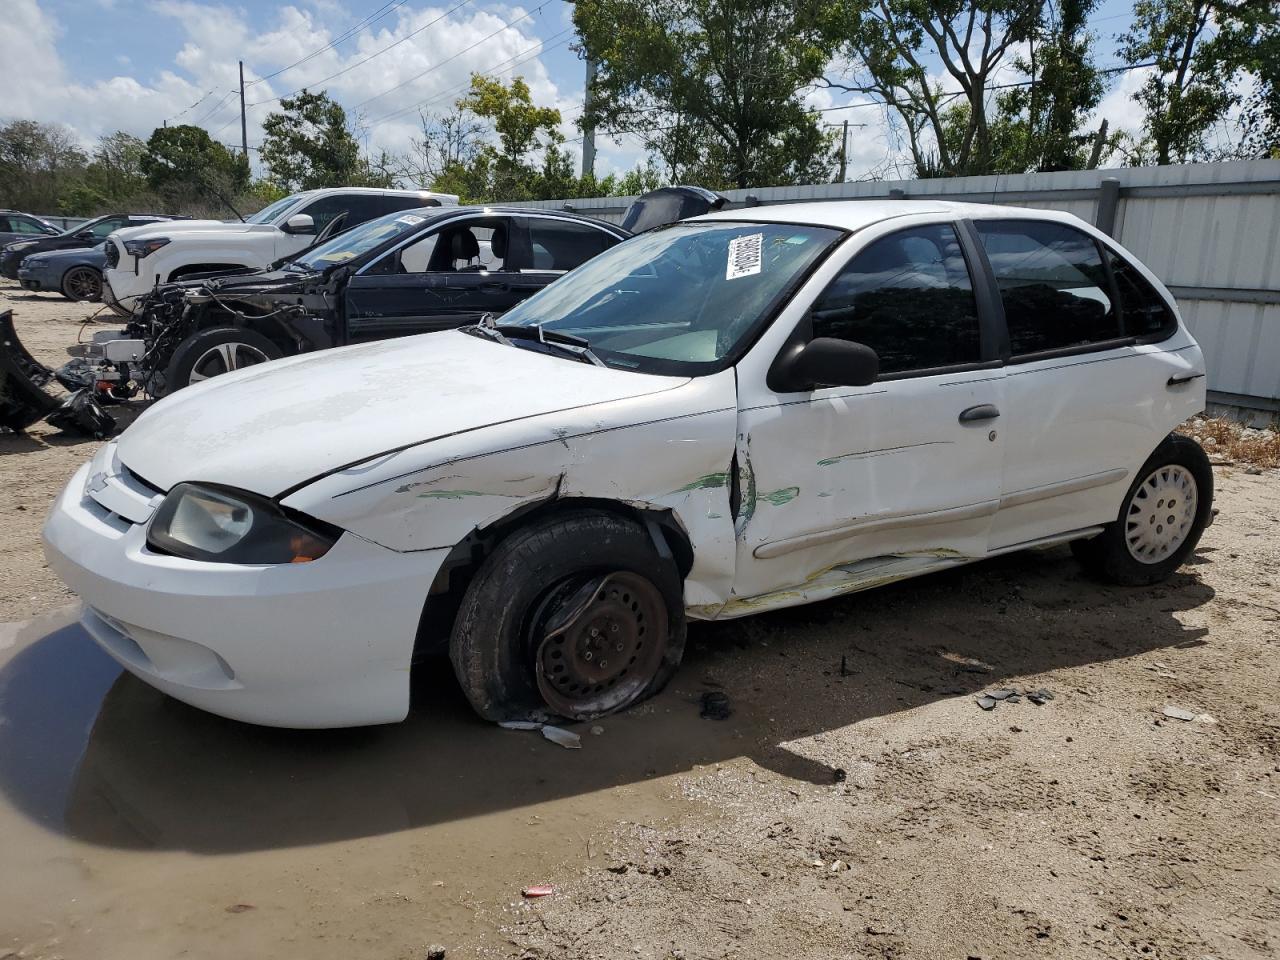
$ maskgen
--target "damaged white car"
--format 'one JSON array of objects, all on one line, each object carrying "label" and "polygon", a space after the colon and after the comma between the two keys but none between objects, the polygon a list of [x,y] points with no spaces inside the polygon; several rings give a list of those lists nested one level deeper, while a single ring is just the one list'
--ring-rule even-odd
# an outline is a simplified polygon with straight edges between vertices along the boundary
[{"label": "damaged white car", "polygon": [[472,705],[496,721],[549,714],[584,719],[620,709],[658,690],[679,665],[689,619],[721,619],[813,601],[1010,551],[1069,541],[1088,568],[1118,583],[1148,584],[1166,577],[1190,554],[1211,516],[1212,474],[1201,448],[1170,431],[1205,405],[1202,353],[1158,280],[1107,236],[1064,213],[917,201],[802,204],[722,212],[637,237],[601,254],[503,316],[468,328],[293,357],[219,377],[159,402],[73,477],[44,527],[49,563],[85,601],[84,625],[103,648],[145,682],[208,711],[267,725],[326,727],[400,721],[409,710],[411,665],[443,646]]}]

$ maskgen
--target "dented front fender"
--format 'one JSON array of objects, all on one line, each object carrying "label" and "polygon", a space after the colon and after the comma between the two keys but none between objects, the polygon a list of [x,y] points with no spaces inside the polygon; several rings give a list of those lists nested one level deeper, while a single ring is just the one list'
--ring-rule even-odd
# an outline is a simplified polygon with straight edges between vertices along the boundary
[{"label": "dented front fender", "polygon": [[389,454],[322,478],[287,497],[283,503],[394,550],[411,551],[452,547],[474,531],[485,529],[526,506],[560,498],[591,498],[647,509],[669,511],[687,534],[695,556],[686,583],[686,603],[700,607],[724,602],[729,596],[734,569],[735,542],[730,497],[737,414],[735,376],[730,370],[663,392],[507,422]]}]

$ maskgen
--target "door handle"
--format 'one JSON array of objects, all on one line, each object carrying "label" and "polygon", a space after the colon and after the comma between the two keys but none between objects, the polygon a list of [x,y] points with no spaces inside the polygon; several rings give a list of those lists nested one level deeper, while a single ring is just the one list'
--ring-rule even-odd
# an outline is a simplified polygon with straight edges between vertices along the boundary
[{"label": "door handle", "polygon": [[1000,412],[994,404],[981,404],[967,408],[960,413],[958,418],[960,423],[968,423],[994,419],[1000,417]]},{"label": "door handle", "polygon": [[510,285],[504,282],[496,281],[486,281],[479,285],[479,290],[490,292],[504,292],[510,290]]},{"label": "door handle", "polygon": [[1170,376],[1167,382],[1167,386],[1172,387],[1188,383],[1201,378],[1205,377],[1205,373],[1191,373],[1193,374],[1178,375]]}]

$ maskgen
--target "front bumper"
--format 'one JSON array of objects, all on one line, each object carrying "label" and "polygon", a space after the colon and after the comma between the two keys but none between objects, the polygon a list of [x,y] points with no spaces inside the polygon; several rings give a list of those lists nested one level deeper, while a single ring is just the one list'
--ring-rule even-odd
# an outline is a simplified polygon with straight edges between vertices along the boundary
[{"label": "front bumper", "polygon": [[17,278],[23,289],[38,292],[57,290],[57,286],[52,282],[46,271],[34,271],[24,267],[18,267]]},{"label": "front bumper", "polygon": [[[150,292],[150,287],[147,282],[132,271],[118,268],[107,268],[104,273],[103,299],[110,306],[118,306],[131,310],[135,309],[140,298]],[[132,263],[133,257],[123,258]]]},{"label": "front bumper", "polygon": [[[105,651],[140,679],[186,703],[232,719],[283,727],[336,727],[395,722],[405,718],[409,704],[410,659],[426,593],[445,555],[445,550],[397,553],[346,533],[322,559],[305,564],[255,567],[190,561],[153,552],[145,543],[146,522],[161,498],[122,468],[111,444],[77,472],[55,503],[42,533],[50,567],[85,601],[83,625]],[[90,476],[96,491],[85,493]]]},{"label": "front bumper", "polygon": [[19,267],[27,252],[10,253],[5,250],[0,256],[0,274],[6,278],[11,279],[19,279]]}]

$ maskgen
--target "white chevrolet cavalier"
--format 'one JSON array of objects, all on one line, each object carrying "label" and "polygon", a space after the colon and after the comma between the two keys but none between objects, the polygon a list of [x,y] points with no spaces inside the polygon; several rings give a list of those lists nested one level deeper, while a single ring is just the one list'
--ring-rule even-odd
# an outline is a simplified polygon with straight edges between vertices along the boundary
[{"label": "white chevrolet cavalier", "polygon": [[43,530],[50,564],[85,601],[84,627],[126,669],[178,699],[229,717],[279,726],[324,727],[394,722],[407,716],[414,656],[446,645],[465,695],[483,717],[501,720],[547,714],[584,719],[620,709],[658,690],[679,665],[689,619],[719,619],[804,603],[1011,551],[1068,541],[1091,571],[1122,584],[1160,581],[1186,560],[1211,516],[1212,475],[1202,450],[1170,430],[1204,406],[1203,358],[1161,282],[1107,236],[1065,213],[917,201],[814,203],[723,212],[636,237],[594,258],[501,318],[475,327],[293,357],[219,377],[158,402],[72,478]]}]

